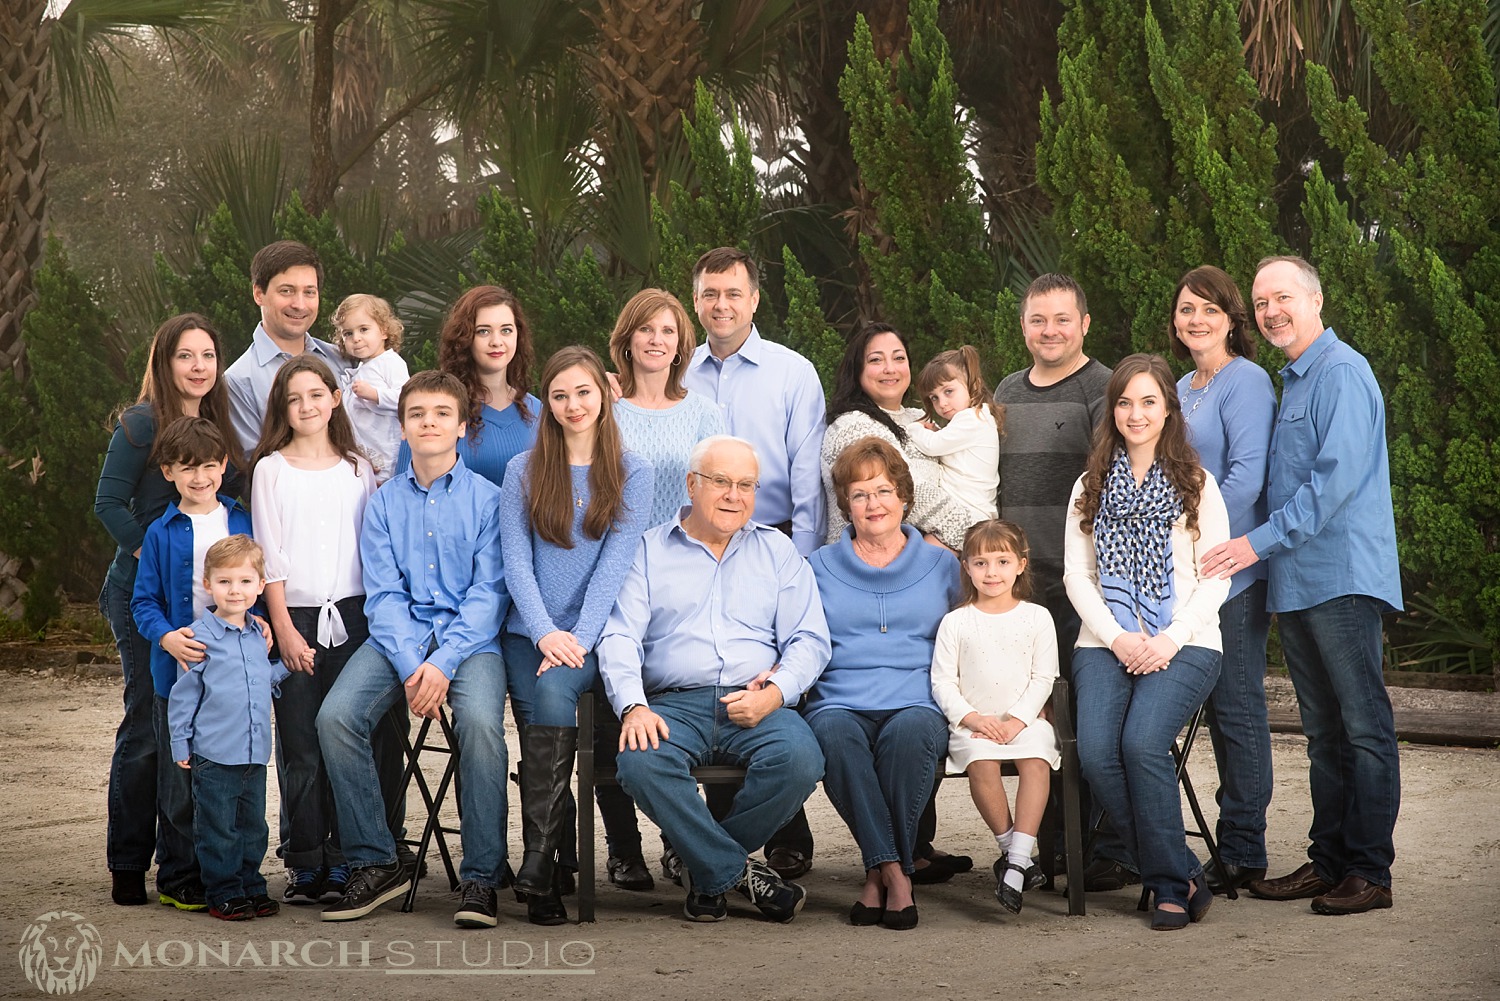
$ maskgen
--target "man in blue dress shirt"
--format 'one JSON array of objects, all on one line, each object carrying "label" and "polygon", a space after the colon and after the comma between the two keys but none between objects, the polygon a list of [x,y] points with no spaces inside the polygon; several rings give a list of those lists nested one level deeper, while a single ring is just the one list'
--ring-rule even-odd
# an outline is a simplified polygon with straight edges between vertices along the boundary
[{"label": "man in blue dress shirt", "polygon": [[370,638],[349,660],[322,704],[317,719],[318,736],[335,799],[342,850],[352,870],[342,898],[322,913],[325,921],[355,920],[407,892],[414,874],[398,863],[396,840],[388,825],[371,745],[371,733],[388,709],[404,698],[413,714],[435,720],[445,699],[452,709],[459,748],[458,791],[462,825],[461,905],[453,920],[461,927],[495,927],[497,890],[506,861],[506,748],[503,729],[506,676],[497,641],[498,625],[509,609],[499,539],[499,488],[466,467],[455,451],[468,411],[467,391],[457,377],[431,370],[408,380],[399,397],[403,439],[411,446],[411,466],[379,488],[367,507],[360,543]]},{"label": "man in blue dress shirt", "polygon": [[[687,483],[691,503],[677,519],[646,532],[598,647],[600,668],[610,702],[622,720],[618,773],[623,786],[680,850],[686,868],[686,918],[714,922],[727,916],[726,891],[737,889],[773,921],[792,921],[806,897],[800,885],[782,880],[769,866],[747,857],[800,808],[821,777],[824,763],[817,741],[794,707],[828,662],[832,646],[811,568],[781,532],[750,520],[756,508],[758,466],[754,447],[740,439],[719,435],[701,441],[692,453]],[[727,814],[717,821],[699,795],[690,768],[710,763],[743,765],[748,773]]]},{"label": "man in blue dress shirt", "polygon": [[1250,882],[1251,894],[1276,901],[1311,897],[1314,912],[1345,915],[1392,906],[1393,832],[1400,800],[1398,750],[1391,704],[1382,679],[1381,616],[1402,607],[1382,396],[1367,360],[1322,324],[1322,290],[1316,269],[1298,257],[1270,257],[1261,262],[1253,287],[1253,306],[1262,335],[1290,359],[1282,371],[1284,391],[1271,443],[1267,495],[1268,521],[1206,554],[1203,572],[1225,578],[1263,558],[1269,561],[1268,609],[1278,614],[1282,644],[1297,696],[1308,749],[1313,816],[1307,862],[1285,877]]},{"label": "man in blue dress shirt", "polygon": [[[786,346],[763,340],[752,322],[759,302],[759,271],[752,257],[737,248],[723,247],[706,252],[694,266],[694,308],[707,337],[696,349],[682,381],[687,388],[708,397],[719,406],[729,432],[752,443],[760,459],[760,485],[755,503],[759,520],[788,534],[804,558],[824,543],[826,510],[822,497],[821,451],[825,426],[825,398],[816,371],[808,360]],[[786,878],[795,879],[810,869],[814,844],[804,813],[800,811],[766,845],[767,860]],[[719,816],[728,809],[727,790],[712,785],[708,791],[710,805]],[[670,849],[663,859],[664,874],[675,879]]]}]

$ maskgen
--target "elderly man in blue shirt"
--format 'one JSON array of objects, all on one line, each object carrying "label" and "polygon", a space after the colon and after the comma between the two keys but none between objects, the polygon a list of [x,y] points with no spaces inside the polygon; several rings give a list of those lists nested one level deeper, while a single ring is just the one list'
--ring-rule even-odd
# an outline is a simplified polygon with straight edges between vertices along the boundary
[{"label": "elderly man in blue shirt", "polygon": [[1285,388],[1271,443],[1267,498],[1270,515],[1264,523],[1206,554],[1203,571],[1225,578],[1265,558],[1269,561],[1268,609],[1278,614],[1282,644],[1297,696],[1308,749],[1313,816],[1307,862],[1285,877],[1250,882],[1250,893],[1269,900],[1311,899],[1315,913],[1339,915],[1390,907],[1393,835],[1400,799],[1398,750],[1391,704],[1382,679],[1381,616],[1402,606],[1382,395],[1367,360],[1322,324],[1322,290],[1316,269],[1298,257],[1270,257],[1260,263],[1253,287],[1253,308],[1263,336],[1291,360],[1281,371]]},{"label": "elderly man in blue shirt", "polygon": [[[804,903],[805,891],[750,855],[801,807],[822,776],[824,759],[812,732],[793,707],[826,666],[831,653],[829,634],[811,568],[784,534],[750,519],[756,508],[758,464],[754,447],[741,439],[718,435],[699,442],[691,455],[687,484],[691,503],[678,518],[646,532],[599,645],[600,669],[610,701],[622,721],[618,773],[623,786],[680,850],[686,868],[686,918],[714,922],[727,916],[726,891],[738,890],[772,920],[790,922]],[[698,794],[690,768],[710,763],[743,765],[747,778],[723,820],[716,820]]]},{"label": "elderly man in blue shirt", "polygon": [[411,466],[380,487],[368,505],[360,541],[370,638],[349,660],[323,702],[317,718],[318,735],[336,804],[342,850],[352,870],[342,898],[321,914],[324,921],[354,920],[406,892],[414,875],[398,863],[395,838],[388,825],[371,744],[372,731],[389,708],[404,698],[413,714],[435,719],[444,700],[452,707],[459,748],[458,788],[462,827],[461,904],[453,919],[459,927],[495,927],[496,893],[506,862],[506,748],[502,723],[507,680],[496,636],[509,605],[499,541],[499,488],[466,467],[455,451],[468,411],[467,391],[456,376],[429,370],[409,379],[399,397],[403,439],[411,446]]}]

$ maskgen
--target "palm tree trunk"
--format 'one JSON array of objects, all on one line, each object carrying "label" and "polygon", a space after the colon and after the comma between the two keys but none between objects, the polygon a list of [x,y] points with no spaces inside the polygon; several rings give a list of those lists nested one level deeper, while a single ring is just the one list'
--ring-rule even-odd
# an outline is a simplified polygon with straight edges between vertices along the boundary
[{"label": "palm tree trunk", "polygon": [[47,56],[51,22],[43,21],[47,0],[9,0],[0,6],[0,134],[0,371],[10,370],[24,376],[24,345],[21,339],[21,323],[26,311],[36,303],[31,276],[42,259],[46,205],[46,105],[52,83]]}]

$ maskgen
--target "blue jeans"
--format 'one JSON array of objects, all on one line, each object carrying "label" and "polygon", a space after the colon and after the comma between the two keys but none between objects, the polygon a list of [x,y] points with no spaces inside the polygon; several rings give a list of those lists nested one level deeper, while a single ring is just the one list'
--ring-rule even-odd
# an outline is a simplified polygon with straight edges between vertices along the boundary
[{"label": "blue jeans", "polygon": [[178,766],[171,756],[170,729],[167,716],[168,699],[153,695],[154,719],[157,747],[157,792],[158,830],[156,883],[159,889],[168,893],[186,886],[201,886],[200,866],[195,846],[193,783],[193,773]]},{"label": "blue jeans", "polygon": [[564,665],[555,666],[538,676],[537,671],[544,657],[529,638],[506,632],[501,634],[500,643],[505,663],[512,712],[518,724],[569,727],[577,727],[577,704],[582,693],[592,690],[599,676],[597,657],[593,652],[586,655],[583,667],[575,669]]},{"label": "blue jeans", "polygon": [[130,611],[136,560],[122,556],[129,564],[129,572],[118,580],[112,569],[100,592],[99,608],[108,620],[120,656],[123,675],[124,716],[117,730],[108,780],[106,854],[108,868],[112,871],[148,871],[157,844],[157,743],[153,719],[154,688],[150,668],[150,645],[138,632]]},{"label": "blue jeans", "polygon": [[[316,721],[320,747],[337,808],[341,845],[348,864],[356,868],[395,863],[395,839],[387,823],[371,735],[391,707],[405,698],[403,683],[388,660],[368,641],[352,656],[324,700]],[[506,860],[507,752],[504,737],[505,668],[499,654],[478,652],[459,664],[446,694],[459,744],[458,786],[463,854],[459,878],[497,887]]]},{"label": "blue jeans", "polygon": [[1138,676],[1128,674],[1109,648],[1081,647],[1074,651],[1072,666],[1078,702],[1077,737],[1081,767],[1096,800],[1107,811],[1122,842],[1138,864],[1144,888],[1152,892],[1157,903],[1173,902],[1186,907],[1189,880],[1201,873],[1201,865],[1187,846],[1179,790],[1170,748],[1183,726],[1211,691],[1219,673],[1220,652],[1190,645],[1179,650],[1165,670]]},{"label": "blue jeans", "polygon": [[1310,765],[1310,789],[1313,811],[1308,854],[1318,875],[1332,884],[1354,874],[1382,886],[1391,886],[1390,866],[1395,857],[1393,832],[1400,804],[1399,756],[1392,709],[1382,675],[1380,603],[1365,595],[1348,595],[1303,610],[1279,613],[1280,633],[1288,667],[1297,694]]},{"label": "blue jeans", "polygon": [[1273,791],[1270,736],[1264,681],[1270,616],[1266,609],[1267,582],[1259,579],[1220,608],[1220,629],[1224,651],[1219,679],[1206,705],[1205,716],[1219,773],[1217,839],[1220,856],[1225,863],[1250,868],[1264,868],[1267,863],[1265,843],[1266,815]]},{"label": "blue jeans", "polygon": [[929,707],[915,706],[894,710],[864,711],[830,708],[819,711],[807,721],[823,751],[825,761],[824,790],[853,835],[861,851],[865,871],[886,862],[899,862],[904,872],[913,873],[919,820],[932,792],[940,754],[946,755],[948,728],[944,716]]},{"label": "blue jeans", "polygon": [[194,835],[207,899],[210,905],[221,905],[230,900],[266,893],[266,884],[259,868],[267,852],[269,832],[265,817],[266,766],[252,764],[230,765],[218,764],[195,754],[190,758],[194,807]]},{"label": "blue jeans", "polygon": [[328,649],[316,644],[319,608],[289,608],[292,624],[315,651],[313,674],[294,672],[281,682],[275,717],[277,740],[279,745],[278,770],[284,836],[279,854],[292,869],[312,869],[343,864],[336,808],[318,740],[316,720],[322,704],[348,661],[369,636],[363,608],[364,595],[356,595],[335,603],[349,637],[344,644]]},{"label": "blue jeans", "polygon": [[[620,751],[617,772],[623,787],[679,850],[696,892],[712,895],[727,892],[740,882],[749,855],[761,847],[804,803],[823,774],[824,760],[816,738],[797,712],[778,708],[750,729],[731,722],[719,698],[741,687],[708,687],[657,693],[649,696],[649,707],[666,721],[671,734],[654,749]],[[736,765],[747,768],[746,780],[735,796],[729,813],[719,822],[712,817],[689,771],[692,767],[708,764]]]}]

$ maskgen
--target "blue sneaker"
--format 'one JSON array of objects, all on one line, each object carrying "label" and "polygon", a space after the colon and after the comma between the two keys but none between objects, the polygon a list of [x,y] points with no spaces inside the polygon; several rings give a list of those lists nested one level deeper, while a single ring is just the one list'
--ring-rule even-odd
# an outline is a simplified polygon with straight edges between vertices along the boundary
[{"label": "blue sneaker", "polygon": [[295,868],[289,870],[288,881],[282,899],[284,903],[302,905],[315,904],[321,901],[325,886],[324,871],[316,868]]}]

